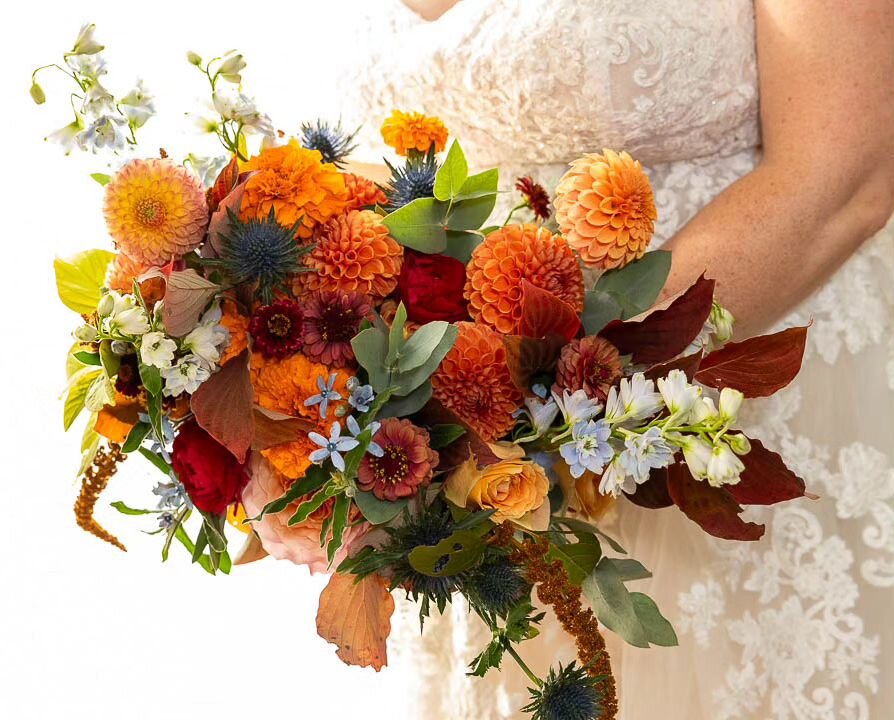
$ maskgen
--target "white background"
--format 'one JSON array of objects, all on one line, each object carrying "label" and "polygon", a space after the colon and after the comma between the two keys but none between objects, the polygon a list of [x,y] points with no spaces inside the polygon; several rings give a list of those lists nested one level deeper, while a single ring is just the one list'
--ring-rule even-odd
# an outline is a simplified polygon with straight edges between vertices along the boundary
[{"label": "white background", "polygon": [[121,516],[107,506],[115,498],[148,507],[156,472],[140,456],[130,459],[102,497],[96,517],[129,547],[126,555],[78,529],[73,517],[81,424],[64,435],[58,395],[64,385],[64,358],[77,317],[57,302],[51,259],[91,247],[110,247],[101,213],[102,190],[87,174],[107,170],[99,159],[81,154],[68,157],[41,138],[70,121],[65,77],[42,74],[48,104],[36,108],[27,96],[31,69],[61,59],[83,22],[95,22],[110,65],[109,87],[120,96],[139,75],[156,95],[158,114],[141,133],[142,153],[153,156],[162,145],[177,159],[190,148],[208,154],[216,147],[195,137],[183,113],[197,109],[206,88],[202,76],[183,59],[190,48],[206,57],[237,47],[247,56],[246,89],[287,133],[334,104],[332,80],[352,51],[338,42],[357,0],[276,3],[226,2],[33,2],[7,4],[1,38],[3,64],[0,297],[2,317],[2,549],[0,553],[0,717],[13,720],[90,718],[94,720],[267,717],[312,718],[335,717],[402,718],[400,697],[411,678],[345,667],[315,632],[316,601],[324,580],[288,563],[269,560],[214,578],[189,563],[181,548],[173,548],[168,564],[160,564],[158,538],[142,535],[153,520]]}]

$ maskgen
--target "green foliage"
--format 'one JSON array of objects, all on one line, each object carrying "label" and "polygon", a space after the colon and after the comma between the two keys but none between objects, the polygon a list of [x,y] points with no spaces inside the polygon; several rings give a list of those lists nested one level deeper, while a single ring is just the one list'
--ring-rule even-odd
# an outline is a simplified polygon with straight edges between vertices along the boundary
[{"label": "green foliage", "polygon": [[164,474],[170,476],[173,472],[171,467],[165,459],[160,455],[145,447],[139,447],[137,451],[148,460],[160,471]]},{"label": "green foliage", "polygon": [[468,163],[458,141],[454,141],[449,149],[445,161],[437,173],[434,186],[434,195],[437,200],[444,202],[454,199],[459,193],[468,176]]},{"label": "green foliage", "polygon": [[360,511],[366,520],[375,525],[380,525],[389,522],[399,515],[406,507],[408,503],[407,499],[395,501],[387,501],[378,499],[371,492],[359,491],[355,495],[354,500]]},{"label": "green foliage", "polygon": [[581,322],[587,335],[594,335],[598,333],[609,323],[622,317],[624,311],[617,299],[609,293],[595,289],[585,293],[584,308],[581,315]]},{"label": "green foliage", "polygon": [[415,547],[408,555],[410,565],[418,572],[431,577],[452,576],[472,568],[480,561],[487,546],[481,533],[471,531],[459,530],[433,545]]},{"label": "green foliage", "polygon": [[90,314],[95,311],[100,299],[108,265],[114,257],[114,252],[98,249],[80,252],[69,259],[55,258],[54,266],[58,295],[65,306],[80,314]]},{"label": "green foliage", "polygon": [[66,431],[70,428],[74,421],[85,407],[88,393],[95,381],[103,375],[103,370],[90,366],[86,366],[75,372],[70,378],[66,398],[63,409],[63,424]]},{"label": "green foliage", "polygon": [[122,514],[134,516],[152,514],[157,514],[162,511],[157,510],[137,509],[129,507],[123,501],[116,501],[111,503],[111,507],[112,507]]},{"label": "green foliage", "polygon": [[493,637],[488,645],[469,665],[471,671],[467,674],[483,678],[490,669],[499,669],[505,652],[512,645],[537,636],[539,632],[535,626],[544,618],[544,613],[534,614],[534,607],[527,599],[513,608],[507,615],[505,623],[501,628],[487,618],[483,618],[491,625]]},{"label": "green foliage", "polygon": [[122,452],[126,454],[130,453],[138,449],[151,430],[150,424],[143,422],[138,422],[131,430],[122,447]]},{"label": "green foliage", "polygon": [[450,445],[465,434],[466,430],[463,426],[454,424],[438,424],[429,428],[430,446],[434,449],[440,449]]},{"label": "green foliage", "polygon": [[102,173],[91,173],[90,177],[99,184],[104,187],[110,183],[112,179],[110,175]]},{"label": "green foliage", "polygon": [[602,549],[596,536],[580,534],[578,543],[551,544],[548,557],[553,560],[558,560],[562,562],[570,581],[576,585],[581,585],[592,572],[602,557]]}]

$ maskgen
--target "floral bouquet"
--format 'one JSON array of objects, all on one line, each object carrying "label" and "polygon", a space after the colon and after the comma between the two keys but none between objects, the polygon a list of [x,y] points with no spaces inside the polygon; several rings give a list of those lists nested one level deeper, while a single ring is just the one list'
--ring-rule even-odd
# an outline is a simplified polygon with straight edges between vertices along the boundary
[{"label": "floral bouquet", "polygon": [[[519,202],[501,224],[490,224],[498,194],[498,170],[470,173],[463,151],[439,119],[394,111],[381,133],[397,155],[382,186],[346,169],[354,135],[323,121],[305,125],[289,139],[239,91],[243,57],[232,53],[205,63],[194,53],[188,59],[208,80],[217,117],[202,121],[228,151],[221,160],[122,159],[114,173],[93,176],[105,186],[104,214],[114,249],[93,249],[54,263],[60,299],[82,317],[68,356],[64,427],[87,412],[76,517],[81,527],[124,550],[92,517],[97,498],[122,460],[140,454],[160,472],[157,507],[142,510],[113,502],[124,515],[154,516],[164,561],[175,544],[212,575],[269,555],[332,575],[320,598],[317,627],[345,663],[382,668],[396,590],[417,601],[422,620],[460,596],[492,632],[492,641],[470,660],[470,674],[482,676],[511,657],[531,678],[529,713],[537,720],[615,718],[615,686],[602,634],[609,629],[637,647],[676,645],[675,632],[648,595],[627,588],[650,573],[600,528],[600,518],[620,501],[652,509],[676,507],[709,534],[729,540],[756,541],[765,529],[740,517],[744,505],[772,504],[805,495],[805,487],[776,454],[734,428],[743,398],[768,396],[792,381],[800,367],[806,328],[730,343],[733,317],[714,300],[714,282],[703,277],[685,291],[656,305],[671,263],[668,251],[647,251],[656,217],[651,186],[639,163],[621,151],[586,155],[572,164],[551,198],[529,178],[518,179]],[[136,132],[153,113],[152,101],[143,87],[117,101],[102,85],[101,49],[88,26],[64,61],[77,86],[74,122],[54,136],[70,146],[121,152],[136,144]],[[537,633],[547,605],[577,642],[578,655],[539,678],[526,667],[518,647]],[[243,546],[231,560],[230,543],[242,533]],[[31,95],[46,99],[35,78]]]}]

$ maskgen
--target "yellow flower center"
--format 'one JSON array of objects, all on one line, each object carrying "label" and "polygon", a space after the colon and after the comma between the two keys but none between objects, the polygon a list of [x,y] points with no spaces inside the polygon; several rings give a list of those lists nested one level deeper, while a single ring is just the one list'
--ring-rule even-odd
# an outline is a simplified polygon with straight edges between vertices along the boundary
[{"label": "yellow flower center", "polygon": [[271,316],[268,321],[268,331],[273,335],[281,338],[286,337],[290,334],[292,324],[290,318],[283,314],[278,313]]},{"label": "yellow flower center", "polygon": [[154,228],[163,224],[166,216],[165,205],[155,198],[144,198],[137,203],[136,208],[136,216],[138,221],[144,226]]}]

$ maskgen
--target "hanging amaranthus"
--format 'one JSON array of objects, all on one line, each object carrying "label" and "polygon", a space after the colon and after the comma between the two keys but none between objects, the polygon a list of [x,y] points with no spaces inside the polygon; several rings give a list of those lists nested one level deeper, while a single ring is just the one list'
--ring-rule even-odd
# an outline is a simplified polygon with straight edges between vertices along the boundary
[{"label": "hanging amaranthus", "polygon": [[83,473],[80,493],[74,507],[77,524],[84,530],[126,552],[126,548],[117,538],[107,531],[97,522],[93,516],[94,509],[100,495],[117,469],[117,464],[127,457],[122,453],[119,444],[109,442],[108,449],[100,448],[95,455],[92,465]]}]

